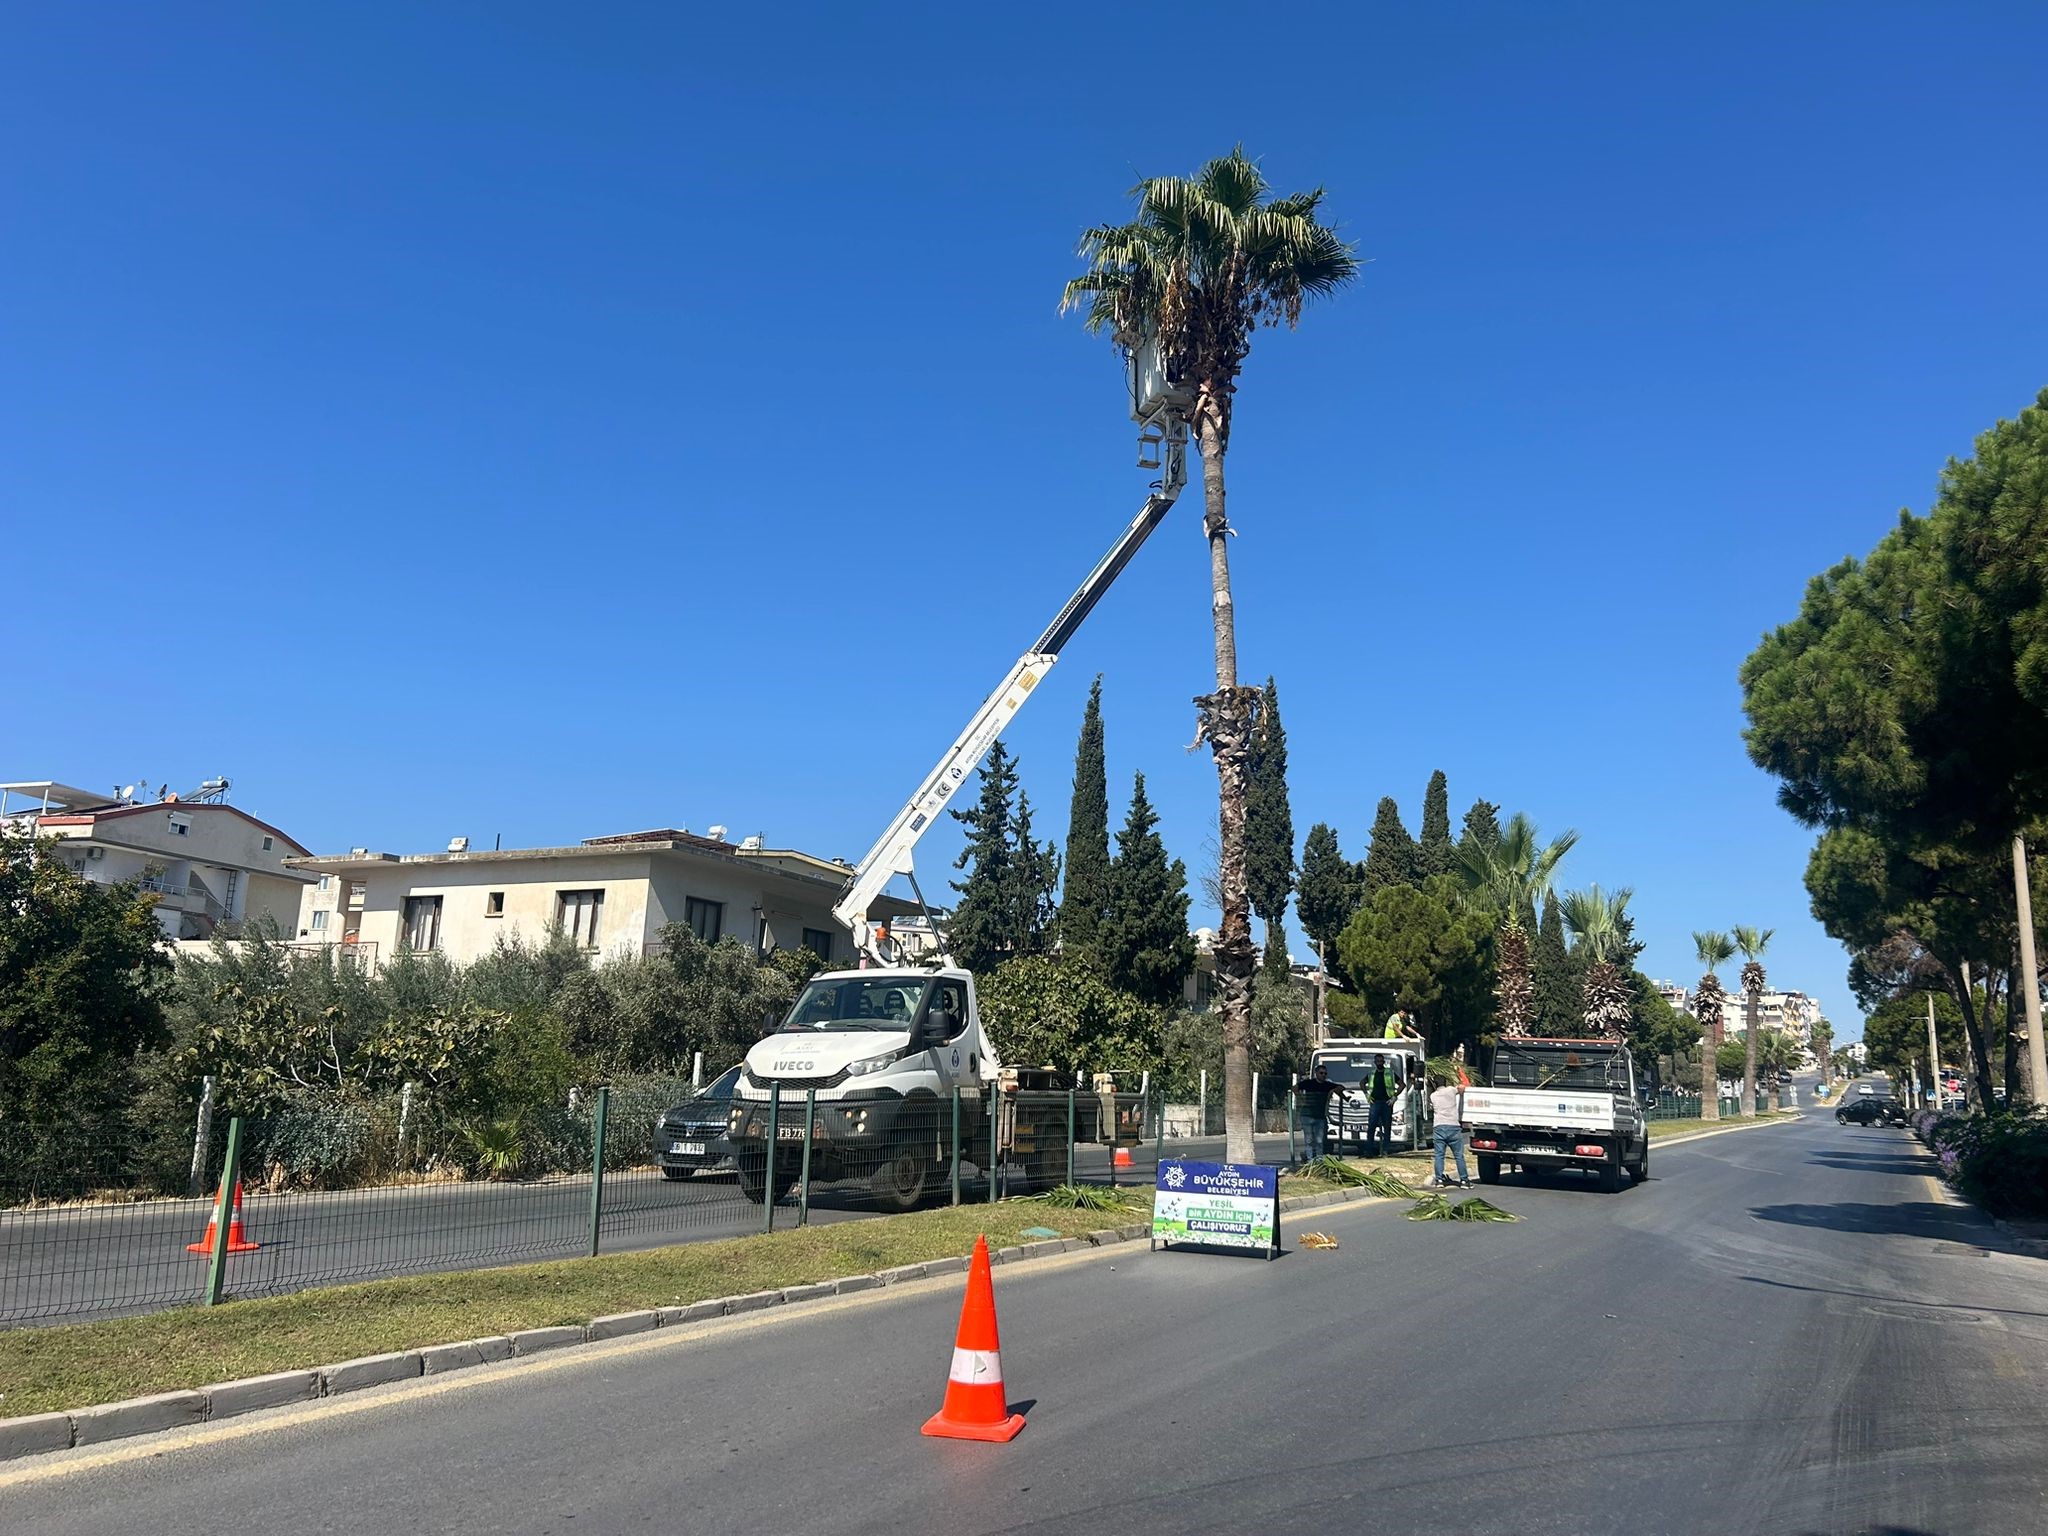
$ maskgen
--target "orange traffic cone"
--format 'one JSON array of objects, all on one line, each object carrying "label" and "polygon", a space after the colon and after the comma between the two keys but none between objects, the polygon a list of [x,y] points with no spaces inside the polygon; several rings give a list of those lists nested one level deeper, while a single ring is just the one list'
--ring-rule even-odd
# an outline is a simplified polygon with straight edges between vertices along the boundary
[{"label": "orange traffic cone", "polygon": [[1131,1150],[1127,1147],[1119,1146],[1114,1150],[1113,1165],[1118,1168],[1128,1168],[1134,1166]]},{"label": "orange traffic cone", "polygon": [[[242,1214],[242,1187],[239,1179],[234,1187],[226,1251],[230,1253],[241,1253],[258,1251],[261,1245],[247,1238],[244,1228]],[[211,1253],[217,1237],[217,1214],[209,1219],[204,1237],[199,1241],[187,1246],[187,1251],[202,1254]],[[216,1214],[219,1201],[217,1192],[214,1204]]]},{"label": "orange traffic cone", "polygon": [[978,1237],[972,1258],[964,1303],[954,1348],[944,1407],[921,1427],[923,1435],[993,1442],[1009,1442],[1024,1428],[1024,1416],[1008,1412],[1001,1369],[999,1337],[993,1295],[991,1267],[985,1237]]}]

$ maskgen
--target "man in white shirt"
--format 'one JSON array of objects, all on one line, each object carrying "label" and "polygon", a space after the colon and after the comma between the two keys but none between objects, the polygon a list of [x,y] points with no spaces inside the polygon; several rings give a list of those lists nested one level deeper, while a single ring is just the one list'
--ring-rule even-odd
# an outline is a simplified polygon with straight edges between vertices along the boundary
[{"label": "man in white shirt", "polygon": [[1445,1186],[1445,1153],[1447,1146],[1454,1153],[1457,1171],[1457,1188],[1470,1188],[1465,1152],[1466,1138],[1461,1122],[1463,1090],[1455,1080],[1443,1081],[1430,1095],[1434,1128],[1432,1134],[1434,1157],[1433,1185]]}]

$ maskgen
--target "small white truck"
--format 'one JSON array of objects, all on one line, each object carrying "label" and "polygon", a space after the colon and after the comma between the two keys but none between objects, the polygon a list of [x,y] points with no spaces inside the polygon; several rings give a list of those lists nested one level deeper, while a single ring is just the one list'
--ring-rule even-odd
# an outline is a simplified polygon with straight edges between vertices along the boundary
[{"label": "small white truck", "polygon": [[1365,1147],[1369,1118],[1368,1098],[1376,1060],[1384,1062],[1390,1085],[1392,1109],[1390,1146],[1406,1150],[1415,1140],[1415,1116],[1420,1106],[1425,1046],[1418,1040],[1332,1037],[1312,1051],[1310,1068],[1327,1067],[1330,1081],[1350,1091],[1345,1095],[1331,1095],[1327,1114],[1329,1149],[1333,1155],[1358,1155]]},{"label": "small white truck", "polygon": [[1648,1177],[1648,1135],[1636,1089],[1632,1056],[1625,1043],[1608,1040],[1502,1039],[1496,1048],[1491,1085],[1465,1090],[1462,1115],[1482,1183],[1498,1183],[1504,1165],[1530,1171],[1560,1166],[1593,1170],[1606,1193],[1622,1190],[1624,1171],[1637,1184]]}]

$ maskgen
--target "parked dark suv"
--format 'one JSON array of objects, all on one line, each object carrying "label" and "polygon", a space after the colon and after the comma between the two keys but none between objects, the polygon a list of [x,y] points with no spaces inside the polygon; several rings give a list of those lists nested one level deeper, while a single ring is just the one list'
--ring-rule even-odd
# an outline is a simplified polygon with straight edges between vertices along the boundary
[{"label": "parked dark suv", "polygon": [[652,1141],[652,1152],[665,1177],[675,1181],[687,1178],[697,1170],[715,1167],[732,1155],[725,1140],[733,1092],[741,1070],[737,1064],[681,1104],[662,1113],[656,1120]]}]

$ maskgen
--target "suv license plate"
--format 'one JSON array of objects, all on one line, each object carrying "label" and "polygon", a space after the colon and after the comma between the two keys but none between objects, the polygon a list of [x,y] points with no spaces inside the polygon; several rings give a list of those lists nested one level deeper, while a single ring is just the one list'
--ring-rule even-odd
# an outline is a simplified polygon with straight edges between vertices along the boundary
[{"label": "suv license plate", "polygon": [[777,1139],[784,1141],[802,1141],[805,1137],[805,1127],[800,1124],[796,1125],[781,1124],[777,1128]]},{"label": "suv license plate", "polygon": [[677,1140],[670,1143],[669,1149],[672,1154],[695,1155],[701,1156],[705,1154],[706,1148],[703,1142]]}]

